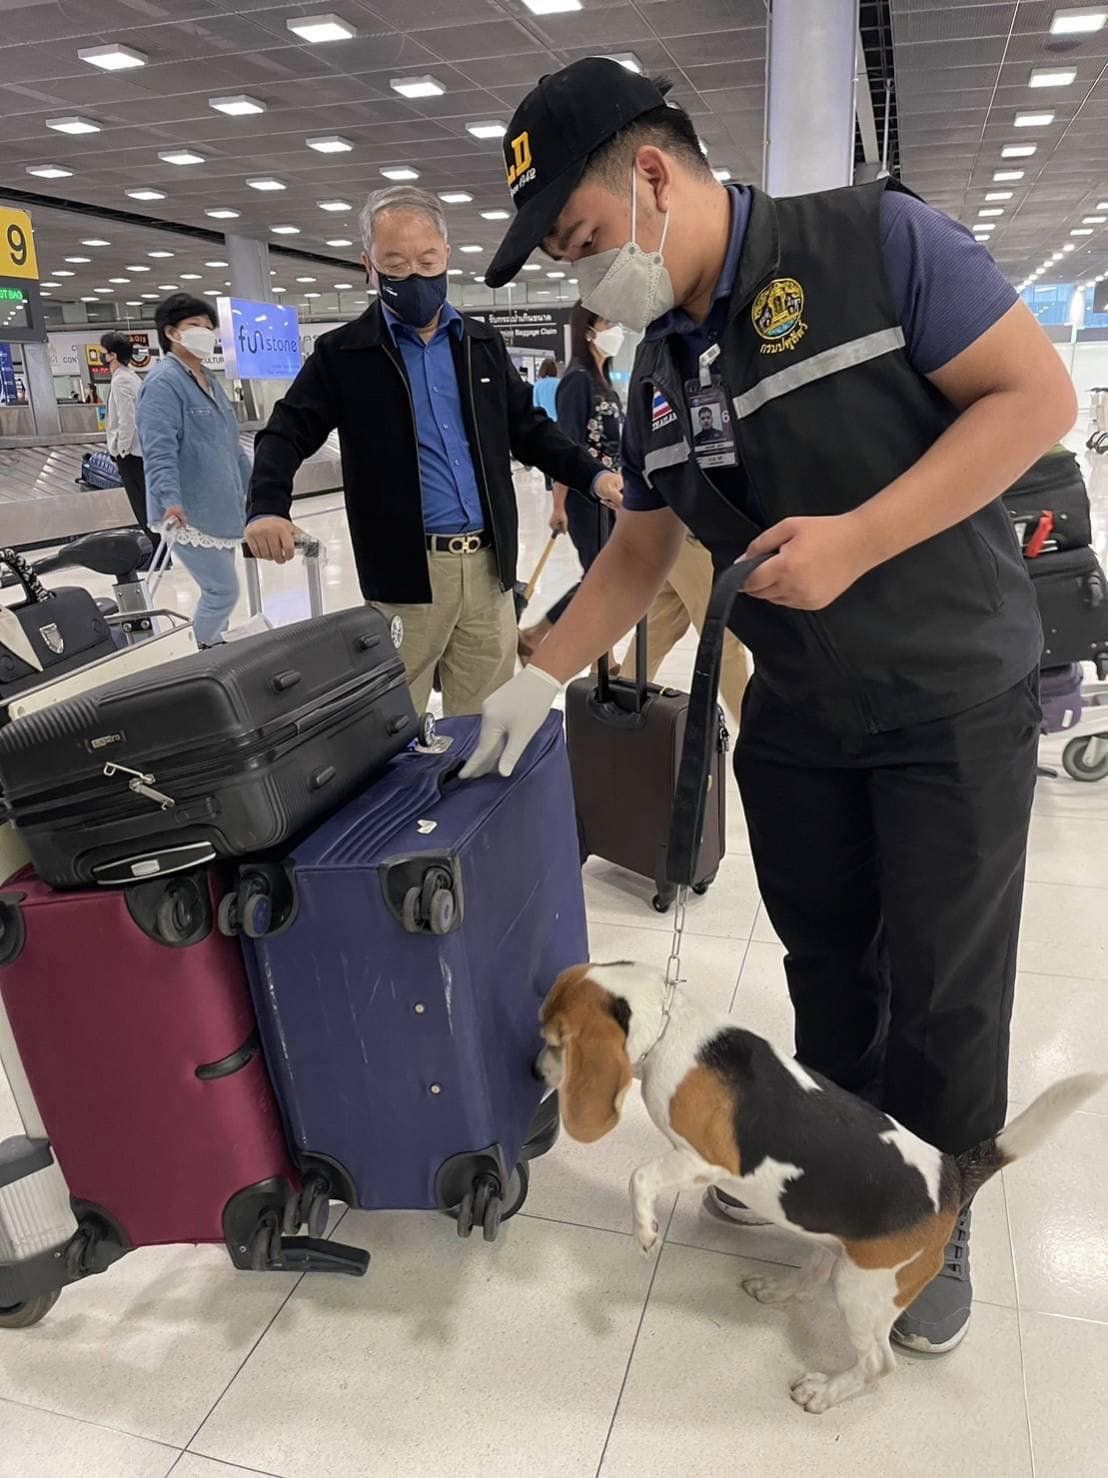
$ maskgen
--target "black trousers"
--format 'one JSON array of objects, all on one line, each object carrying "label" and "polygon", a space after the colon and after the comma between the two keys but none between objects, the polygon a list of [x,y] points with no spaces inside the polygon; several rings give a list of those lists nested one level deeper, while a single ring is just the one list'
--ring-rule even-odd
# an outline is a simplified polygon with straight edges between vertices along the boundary
[{"label": "black trousers", "polygon": [[870,1099],[924,1139],[955,1154],[997,1131],[1006,1113],[1008,1047],[1030,811],[1034,791],[1039,717],[1037,671],[1008,692],[958,715],[892,732],[843,738],[805,721],[803,712],[776,699],[756,676],[747,689],[735,759],[757,877],[770,919],[787,949],[785,968],[795,1014],[797,1059],[847,1089]]},{"label": "black trousers", "polygon": [[128,455],[114,458],[137,526],[145,532],[150,540],[152,551],[156,551],[160,541],[157,535],[150,530],[147,521],[147,509],[146,490],[143,459],[139,456]]},{"label": "black trousers", "polygon": [[[569,535],[580,560],[583,573],[587,573],[611,531],[612,512],[590,495],[569,488],[566,500],[566,511]],[[578,581],[547,610],[546,619],[553,624],[557,622],[578,590]]]}]

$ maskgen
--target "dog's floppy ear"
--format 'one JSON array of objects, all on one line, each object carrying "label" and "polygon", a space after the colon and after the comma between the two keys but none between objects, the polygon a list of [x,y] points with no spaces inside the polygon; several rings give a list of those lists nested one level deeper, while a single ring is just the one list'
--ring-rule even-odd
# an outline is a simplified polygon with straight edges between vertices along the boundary
[{"label": "dog's floppy ear", "polygon": [[626,1048],[626,1033],[611,1011],[612,996],[589,977],[587,965],[565,972],[552,989],[542,1010],[543,1032],[549,1044],[563,1053],[563,1076],[559,1091],[563,1121],[569,1137],[588,1144],[600,1139],[618,1124],[623,1100],[633,1078]]}]

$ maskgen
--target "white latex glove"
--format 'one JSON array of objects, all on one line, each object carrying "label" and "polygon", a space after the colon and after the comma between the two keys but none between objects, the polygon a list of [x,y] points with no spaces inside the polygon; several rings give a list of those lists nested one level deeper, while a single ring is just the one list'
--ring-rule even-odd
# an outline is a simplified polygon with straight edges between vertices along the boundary
[{"label": "white latex glove", "polygon": [[494,692],[483,704],[481,727],[477,747],[460,772],[460,779],[475,778],[497,770],[501,776],[509,777],[523,752],[546,718],[562,686],[555,678],[531,663]]}]

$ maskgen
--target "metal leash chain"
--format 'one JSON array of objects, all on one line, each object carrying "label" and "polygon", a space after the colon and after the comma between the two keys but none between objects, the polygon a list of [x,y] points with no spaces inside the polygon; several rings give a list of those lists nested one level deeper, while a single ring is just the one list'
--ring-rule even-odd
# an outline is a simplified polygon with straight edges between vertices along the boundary
[{"label": "metal leash chain", "polygon": [[678,888],[675,901],[674,928],[670,952],[667,962],[665,974],[665,989],[663,999],[663,1020],[667,1022],[678,987],[684,982],[680,971],[682,939],[686,923],[686,914],[689,888],[683,885]]}]

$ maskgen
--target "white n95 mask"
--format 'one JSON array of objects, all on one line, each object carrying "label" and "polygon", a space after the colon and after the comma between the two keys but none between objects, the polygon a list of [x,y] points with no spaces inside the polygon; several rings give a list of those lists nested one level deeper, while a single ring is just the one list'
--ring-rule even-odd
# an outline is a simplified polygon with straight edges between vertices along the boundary
[{"label": "white n95 mask", "polygon": [[579,260],[575,265],[582,304],[599,316],[637,331],[644,331],[650,323],[672,310],[675,302],[673,286],[662,256],[669,222],[669,211],[666,212],[658,251],[646,253],[635,242],[637,223],[637,195],[633,169],[631,240],[622,247]]},{"label": "white n95 mask", "polygon": [[205,359],[213,353],[218,336],[214,329],[197,326],[190,326],[180,331],[178,340],[184,348],[200,359]]},{"label": "white n95 mask", "polygon": [[625,334],[623,327],[616,323],[605,329],[595,333],[593,341],[602,354],[609,358],[614,358],[620,351],[624,342]]}]

